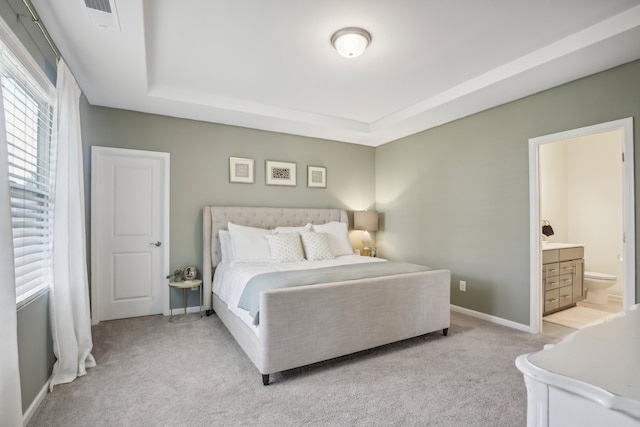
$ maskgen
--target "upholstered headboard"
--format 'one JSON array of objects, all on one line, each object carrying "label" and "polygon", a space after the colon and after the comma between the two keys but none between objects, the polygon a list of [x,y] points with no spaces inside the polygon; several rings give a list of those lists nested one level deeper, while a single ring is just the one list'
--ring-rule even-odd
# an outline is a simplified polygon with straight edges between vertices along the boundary
[{"label": "upholstered headboard", "polygon": [[346,211],[342,209],[305,208],[280,208],[258,207],[232,207],[206,206],[203,210],[203,288],[204,308],[207,310],[211,309],[211,297],[213,270],[221,260],[220,246],[218,231],[222,229],[226,231],[228,222],[241,225],[271,229],[280,226],[301,226],[308,223],[315,224],[322,224],[333,221],[345,222],[348,226],[348,217]]}]

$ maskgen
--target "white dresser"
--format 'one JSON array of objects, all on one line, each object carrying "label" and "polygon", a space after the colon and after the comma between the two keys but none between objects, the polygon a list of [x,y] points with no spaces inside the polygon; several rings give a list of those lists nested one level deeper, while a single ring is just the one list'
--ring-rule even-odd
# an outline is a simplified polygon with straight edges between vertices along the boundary
[{"label": "white dresser", "polygon": [[640,305],[636,305],[626,312],[619,315],[613,320],[577,331],[554,346],[547,346],[544,350],[519,356],[516,360],[516,366],[523,373],[528,395],[527,426],[546,426],[568,427],[573,426],[605,426],[609,427],[640,426]]}]

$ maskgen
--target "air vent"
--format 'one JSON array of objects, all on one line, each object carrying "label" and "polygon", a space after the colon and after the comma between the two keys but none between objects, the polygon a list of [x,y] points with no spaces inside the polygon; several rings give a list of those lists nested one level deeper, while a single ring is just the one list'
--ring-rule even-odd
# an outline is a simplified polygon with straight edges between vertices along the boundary
[{"label": "air vent", "polygon": [[115,0],[84,0],[89,19],[91,23],[97,26],[117,31],[120,31],[120,26],[115,5]]},{"label": "air vent", "polygon": [[85,4],[87,8],[93,9],[104,12],[108,13],[112,13],[111,4],[110,6],[109,0],[85,0]]}]

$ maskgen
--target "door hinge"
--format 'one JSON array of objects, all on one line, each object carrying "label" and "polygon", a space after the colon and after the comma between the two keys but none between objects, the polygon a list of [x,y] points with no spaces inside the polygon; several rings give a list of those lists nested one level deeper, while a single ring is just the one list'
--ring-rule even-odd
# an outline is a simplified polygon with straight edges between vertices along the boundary
[{"label": "door hinge", "polygon": [[622,162],[626,161],[625,160],[625,154],[626,153],[622,152]]}]

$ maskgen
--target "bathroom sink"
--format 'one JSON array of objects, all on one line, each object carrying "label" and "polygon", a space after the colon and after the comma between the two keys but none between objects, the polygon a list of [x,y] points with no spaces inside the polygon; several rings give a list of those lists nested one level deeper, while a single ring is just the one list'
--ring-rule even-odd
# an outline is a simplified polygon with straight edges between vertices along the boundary
[{"label": "bathroom sink", "polygon": [[556,249],[560,249],[576,247],[582,247],[585,245],[583,244],[561,243],[550,242],[542,241],[542,250]]}]

